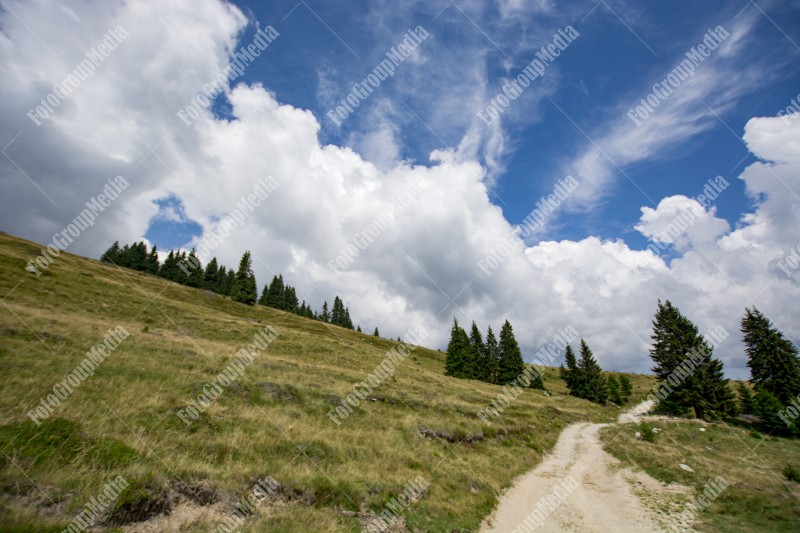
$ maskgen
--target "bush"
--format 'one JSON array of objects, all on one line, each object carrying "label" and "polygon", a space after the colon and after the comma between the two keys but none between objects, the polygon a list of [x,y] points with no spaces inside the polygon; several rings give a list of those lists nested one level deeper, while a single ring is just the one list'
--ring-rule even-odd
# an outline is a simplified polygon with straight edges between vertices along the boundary
[{"label": "bush", "polygon": [[638,431],[640,432],[642,439],[647,442],[654,443],[656,442],[658,434],[652,430],[655,428],[649,423],[643,422],[638,425]]},{"label": "bush", "polygon": [[800,483],[800,469],[795,466],[791,464],[787,463],[782,470],[782,472],[785,478],[790,481],[794,481]]}]

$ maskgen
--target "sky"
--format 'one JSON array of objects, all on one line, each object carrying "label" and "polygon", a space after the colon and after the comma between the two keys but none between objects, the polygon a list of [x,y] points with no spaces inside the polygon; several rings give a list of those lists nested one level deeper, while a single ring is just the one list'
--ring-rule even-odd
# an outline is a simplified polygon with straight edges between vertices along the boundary
[{"label": "sky", "polygon": [[[0,178],[3,188],[0,229],[47,245],[118,175],[128,184],[65,249],[96,258],[113,242],[147,241],[161,249],[196,247],[204,263],[214,256],[230,267],[249,248],[259,288],[279,272],[315,309],[339,294],[362,329],[395,338],[422,324],[430,333],[424,345],[445,348],[452,320],[497,329],[509,319],[528,361],[560,331],[571,327],[587,340],[604,369],[648,372],[651,323],[659,299],[673,301],[702,331],[727,331],[715,351],[730,378],[748,377],[738,324],[746,307],[757,306],[793,341],[800,339],[800,8],[800,1],[675,2],[508,0],[494,1],[246,2],[135,0],[56,5],[51,2],[3,0],[0,4]],[[258,206],[240,207],[262,183],[272,184]],[[223,238],[213,238],[234,214],[236,222]]]}]

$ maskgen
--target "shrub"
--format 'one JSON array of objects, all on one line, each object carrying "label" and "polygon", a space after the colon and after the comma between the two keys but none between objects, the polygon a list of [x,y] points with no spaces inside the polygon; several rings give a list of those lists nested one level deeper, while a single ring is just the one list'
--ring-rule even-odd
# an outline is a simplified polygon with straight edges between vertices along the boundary
[{"label": "shrub", "polygon": [[652,424],[645,422],[639,423],[638,429],[644,441],[654,443],[656,442],[658,434],[655,431],[654,433]]},{"label": "shrub", "polygon": [[800,469],[795,466],[791,464],[787,463],[782,470],[782,472],[785,478],[790,481],[794,481],[800,483]]}]

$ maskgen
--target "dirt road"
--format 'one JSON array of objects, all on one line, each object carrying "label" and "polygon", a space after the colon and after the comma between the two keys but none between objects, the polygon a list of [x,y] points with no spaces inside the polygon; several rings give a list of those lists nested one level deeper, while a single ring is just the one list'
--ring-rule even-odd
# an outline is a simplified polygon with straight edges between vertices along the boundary
[{"label": "dirt road", "polygon": [[[609,424],[578,423],[568,426],[561,434],[554,449],[536,469],[518,478],[513,487],[504,494],[494,513],[483,522],[481,533],[570,532],[593,532],[638,533],[663,531],[658,522],[665,523],[665,516],[656,517],[655,513],[646,508],[634,492],[633,486],[650,494],[685,492],[685,487],[667,486],[643,473],[636,473],[616,467],[618,461],[603,450],[599,437],[599,430]],[[635,416],[648,412],[652,406],[644,402],[619,417],[619,423],[632,422]]]}]

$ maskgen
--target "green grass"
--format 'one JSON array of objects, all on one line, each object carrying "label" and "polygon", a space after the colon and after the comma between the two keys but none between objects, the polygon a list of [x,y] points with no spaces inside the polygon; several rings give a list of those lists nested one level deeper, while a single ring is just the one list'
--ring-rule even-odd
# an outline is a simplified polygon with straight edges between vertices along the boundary
[{"label": "green grass", "polygon": [[[662,429],[655,442],[637,441],[633,435],[639,429],[634,425],[606,427],[601,434],[607,450],[626,464],[641,468],[656,479],[669,483],[677,483],[693,488],[698,495],[709,480],[722,476],[730,485],[698,516],[694,528],[699,531],[744,533],[753,531],[796,532],[800,527],[800,483],[787,479],[784,472],[787,464],[800,465],[800,440],[766,437],[742,428],[723,424],[711,424],[704,426],[694,422],[672,421],[651,422],[651,426]],[[682,463],[690,466],[695,472],[687,472],[677,466]]]},{"label": "green grass", "polygon": [[[429,531],[474,530],[496,504],[496,496],[518,475],[534,467],[565,426],[577,420],[610,421],[620,412],[617,406],[600,407],[568,396],[555,368],[546,370],[545,384],[552,394],[529,390],[516,399],[489,428],[475,416],[503,389],[485,383],[448,378],[443,375],[444,353],[419,347],[351,416],[336,427],[326,413],[374,369],[396,342],[331,326],[260,306],[246,306],[217,295],[165,282],[159,278],[63,253],[38,279],[23,268],[40,250],[35,244],[0,233],[0,290],[5,299],[0,315],[0,372],[4,388],[0,400],[0,522],[13,531],[39,530],[66,525],[109,480],[121,475],[132,484],[110,512],[117,522],[158,507],[164,497],[178,504],[202,490],[228,511],[260,478],[270,475],[280,483],[282,489],[243,524],[242,531],[359,531],[365,514],[378,511],[410,481],[420,474],[431,483],[424,496],[403,513],[408,528]],[[280,335],[188,429],[175,414],[234,358],[234,354],[268,324]],[[55,411],[40,428],[25,417],[106,333],[120,324],[131,334]],[[461,443],[420,436],[423,428],[457,437],[482,434],[484,438]],[[632,402],[645,395],[654,382],[648,376],[631,376],[635,387]],[[184,526],[185,531],[208,531],[217,523],[200,520]]]}]

